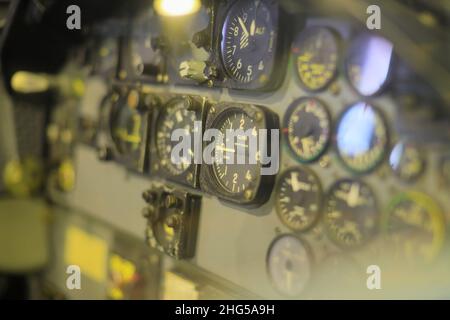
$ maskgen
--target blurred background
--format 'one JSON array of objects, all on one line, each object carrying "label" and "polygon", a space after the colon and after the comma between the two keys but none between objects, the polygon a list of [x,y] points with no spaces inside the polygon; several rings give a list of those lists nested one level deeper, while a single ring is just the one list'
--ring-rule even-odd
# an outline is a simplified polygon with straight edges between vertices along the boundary
[{"label": "blurred background", "polygon": [[[0,299],[448,299],[450,295],[450,117],[449,2],[425,0],[368,1],[344,0],[242,0],[132,0],[128,1],[82,0],[0,0]],[[189,134],[195,133],[194,121],[202,121],[202,130],[214,128],[223,133],[229,128],[279,130],[279,172],[273,176],[260,176],[260,165],[175,164],[170,156],[175,144],[169,139],[174,129],[183,129]],[[69,267],[79,266],[80,278]],[[236,151],[221,147],[234,157]],[[247,138],[238,136],[243,146]]]}]

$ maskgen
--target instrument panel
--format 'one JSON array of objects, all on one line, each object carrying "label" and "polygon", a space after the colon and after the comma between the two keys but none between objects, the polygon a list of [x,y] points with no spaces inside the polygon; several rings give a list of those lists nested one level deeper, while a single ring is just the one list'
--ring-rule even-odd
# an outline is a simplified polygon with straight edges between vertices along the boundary
[{"label": "instrument panel", "polygon": [[[163,268],[174,271],[178,265],[196,268],[239,287],[245,297],[288,299],[343,297],[380,297],[365,288],[367,266],[380,265],[388,278],[407,268],[410,276],[424,277],[434,283],[442,265],[448,266],[448,227],[450,219],[449,110],[441,111],[446,101],[423,79],[400,49],[398,39],[382,32],[369,31],[363,23],[349,16],[300,10],[276,0],[220,1],[201,1],[194,13],[172,17],[151,4],[120,18],[96,23],[79,53],[84,59],[80,65],[86,89],[77,111],[72,114],[80,123],[78,130],[94,132],[88,140],[79,133],[71,151],[59,156],[56,162],[69,159],[76,166],[60,170],[73,172],[73,186],[51,191],[51,198],[55,203],[84,211],[145,243],[168,263]],[[111,269],[129,268],[129,262],[117,256],[111,262]],[[120,298],[123,290],[113,282],[109,296]],[[386,290],[385,297],[398,297],[408,293]],[[387,280],[394,287],[402,285],[400,281]],[[435,273],[423,269],[424,265],[439,270]],[[57,145],[48,140],[50,151]]]}]

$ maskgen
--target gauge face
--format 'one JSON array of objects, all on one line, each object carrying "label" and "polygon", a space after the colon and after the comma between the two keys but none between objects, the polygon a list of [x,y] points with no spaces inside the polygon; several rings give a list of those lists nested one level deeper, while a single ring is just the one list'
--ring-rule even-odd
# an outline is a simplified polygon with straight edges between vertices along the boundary
[{"label": "gauge face", "polygon": [[277,29],[276,24],[278,12],[268,5],[267,1],[262,1],[254,0],[252,1],[236,1],[229,10],[222,29],[221,56],[226,71],[229,76],[236,81],[243,83],[249,83],[255,81],[262,86],[269,81],[272,72],[277,42]]},{"label": "gauge face", "polygon": [[295,231],[304,231],[311,227],[317,220],[320,214],[322,195],[322,191],[320,183],[315,174],[309,170],[299,167],[295,167],[284,172],[279,179],[276,191],[276,207],[277,213],[280,219],[286,226]]},{"label": "gauge face", "polygon": [[363,102],[358,102],[346,110],[341,117],[338,125],[336,138],[338,151],[339,155],[343,162],[348,168],[357,173],[365,173],[376,167],[384,159],[388,144],[388,134],[385,122],[380,112],[372,106]]},{"label": "gauge face", "polygon": [[117,150],[121,154],[131,154],[139,150],[144,137],[145,127],[143,123],[143,117],[137,109],[139,102],[139,97],[138,92],[131,90],[126,100],[122,98],[118,100],[113,108],[111,115],[111,134]]},{"label": "gauge face", "polygon": [[316,99],[310,98],[302,98],[295,101],[289,108],[284,119],[284,132],[287,138],[289,147],[296,156],[300,162],[310,162],[316,160],[325,151],[330,139],[330,132],[331,122],[330,117],[326,108],[321,102]]},{"label": "gauge face", "polygon": [[360,94],[364,96],[371,96],[379,92],[385,85],[389,77],[389,73],[393,56],[393,44],[384,38],[375,35],[363,34],[355,39],[351,46],[347,57],[346,66],[346,71],[348,79],[351,84],[356,90]]},{"label": "gauge face", "polygon": [[161,165],[173,175],[179,175],[185,172],[191,165],[194,154],[193,151],[193,141],[191,141],[190,160],[188,155],[173,155],[172,152],[173,149],[180,141],[172,141],[171,137],[174,130],[180,129],[185,130],[185,138],[193,140],[195,128],[196,112],[188,110],[185,106],[184,99],[175,98],[167,103],[158,119],[156,141],[157,150]]},{"label": "gauge face", "polygon": [[389,244],[400,256],[409,260],[431,262],[439,253],[444,243],[445,233],[445,218],[443,213],[440,208],[434,200],[425,194],[413,191],[409,191],[394,197],[389,206],[387,212],[384,216],[382,225],[385,232],[389,233]]},{"label": "gauge face", "polygon": [[296,64],[296,69],[300,80],[305,89],[312,91],[317,91],[325,88],[333,79],[337,71],[338,45],[335,36],[332,31],[324,27],[311,27],[303,31],[298,37],[292,49]]},{"label": "gauge face", "polygon": [[425,165],[425,161],[421,153],[418,148],[411,143],[401,141],[395,145],[391,152],[389,159],[389,163],[394,173],[403,181],[410,182],[416,179],[420,176],[424,169]]},{"label": "gauge face", "polygon": [[301,294],[306,288],[311,277],[311,273],[312,259],[305,243],[297,237],[293,235],[282,235],[273,241],[269,249],[267,256],[267,267],[269,276],[273,286],[280,293],[286,296],[295,297]]},{"label": "gauge face", "polygon": [[[242,193],[246,191],[251,192],[251,187],[258,185],[257,181],[259,180],[261,167],[258,157],[259,153],[254,154],[250,154],[249,138],[245,135],[238,135],[235,140],[232,148],[227,148],[227,143],[229,144],[228,130],[235,130],[239,129],[244,131],[251,130],[253,135],[257,137],[258,128],[254,119],[248,116],[244,111],[236,109],[232,109],[222,115],[214,125],[220,132],[219,140],[223,142],[221,145],[216,145],[214,153],[216,161],[213,164],[213,171],[217,181],[222,188],[228,192],[234,194]],[[239,164],[239,158],[244,156],[246,160],[244,164]],[[254,164],[251,164],[250,157],[254,158]],[[233,163],[228,163],[230,156]]]},{"label": "gauge face", "polygon": [[373,237],[377,230],[378,214],[375,198],[370,188],[362,182],[350,180],[342,180],[333,185],[330,189],[326,203],[325,214],[325,225],[330,239],[343,248],[353,248],[363,244]]}]

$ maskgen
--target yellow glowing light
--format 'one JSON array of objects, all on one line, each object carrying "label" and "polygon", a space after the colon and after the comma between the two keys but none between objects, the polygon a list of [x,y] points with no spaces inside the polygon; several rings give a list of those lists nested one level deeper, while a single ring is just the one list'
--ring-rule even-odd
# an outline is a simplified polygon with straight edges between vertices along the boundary
[{"label": "yellow glowing light", "polygon": [[155,10],[159,15],[166,16],[179,16],[188,15],[197,12],[200,8],[201,5],[200,0],[155,0],[154,5]]}]

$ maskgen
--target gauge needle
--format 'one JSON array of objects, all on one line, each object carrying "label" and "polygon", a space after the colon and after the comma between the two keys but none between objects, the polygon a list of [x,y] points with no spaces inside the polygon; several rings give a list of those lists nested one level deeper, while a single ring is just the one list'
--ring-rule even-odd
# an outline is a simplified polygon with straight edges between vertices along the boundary
[{"label": "gauge needle", "polygon": [[309,191],[311,190],[311,186],[303,182],[299,181],[297,173],[292,173],[290,181],[290,183],[294,192],[297,192],[301,190],[304,191]]},{"label": "gauge needle", "polygon": [[242,30],[242,34],[240,40],[240,49],[242,49],[248,46],[249,44],[249,34],[247,29],[244,23],[240,17],[238,17],[239,24],[241,25]]},{"label": "gauge needle", "polygon": [[252,20],[250,27],[250,35],[253,36],[254,36],[256,27],[256,23],[255,20]]},{"label": "gauge needle", "polygon": [[231,153],[235,153],[235,150],[230,148],[226,148],[221,146],[218,146],[215,148],[219,151],[223,151]]},{"label": "gauge needle", "polygon": [[248,31],[243,21],[240,17],[238,17],[238,21],[241,27],[243,32],[246,36],[247,38],[249,35]]}]

